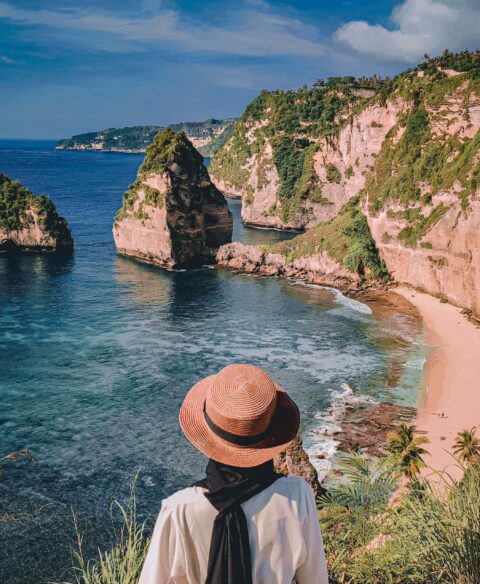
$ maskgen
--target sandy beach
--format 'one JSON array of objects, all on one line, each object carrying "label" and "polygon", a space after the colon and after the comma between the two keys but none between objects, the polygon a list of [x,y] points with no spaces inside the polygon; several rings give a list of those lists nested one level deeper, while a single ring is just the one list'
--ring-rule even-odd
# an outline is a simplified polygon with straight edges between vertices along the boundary
[{"label": "sandy beach", "polygon": [[435,297],[406,288],[400,287],[394,290],[411,302],[421,314],[425,325],[427,349],[427,359],[424,370],[423,394],[420,400],[416,422],[418,429],[426,432],[430,442],[426,447],[430,454],[425,457],[426,464],[437,471],[445,471],[457,478],[462,474],[450,454],[457,432],[480,424],[480,329],[466,319],[457,307],[441,302]]}]

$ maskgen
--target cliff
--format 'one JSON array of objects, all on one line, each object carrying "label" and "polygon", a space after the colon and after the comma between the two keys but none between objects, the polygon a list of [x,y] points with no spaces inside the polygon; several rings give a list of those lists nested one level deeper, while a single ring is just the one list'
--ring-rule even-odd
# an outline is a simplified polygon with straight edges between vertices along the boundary
[{"label": "cliff", "polygon": [[358,195],[344,205],[336,217],[320,224],[291,240],[285,241],[269,246],[255,247],[236,242],[220,247],[216,256],[217,264],[240,272],[293,278],[319,285],[331,286],[344,291],[352,292],[374,283],[378,286],[389,281],[389,276],[384,263],[380,257],[374,241],[371,236],[366,217],[360,209],[360,200]]},{"label": "cliff", "polygon": [[[165,127],[153,126],[133,126],[135,127],[113,128],[76,135],[68,139],[62,139],[57,144],[56,149],[63,150],[91,150],[130,153],[138,153],[145,152],[147,147],[151,144],[157,133],[163,131]],[[219,120],[213,118],[200,122],[186,122],[167,126],[175,132],[182,131],[203,156],[212,156],[230,136],[235,120],[231,119]]]},{"label": "cliff", "polygon": [[73,240],[69,229],[66,220],[57,213],[54,203],[46,195],[36,196],[19,182],[9,179],[6,175],[0,174],[0,251],[5,252],[67,252],[73,249]]},{"label": "cliff", "polygon": [[[305,87],[295,91],[262,92],[247,108],[235,126],[232,135],[212,159],[210,171],[217,186],[228,195],[242,197],[242,219],[248,224],[285,229],[302,229],[334,217],[345,202],[356,193],[363,184],[365,170],[372,161],[390,127],[394,124],[401,104],[393,104],[386,109],[373,101],[378,93],[383,90],[385,83],[378,78],[360,79],[345,77],[319,81],[310,89]],[[371,102],[371,108],[363,112]]]},{"label": "cliff", "polygon": [[[314,233],[317,225],[333,220],[348,201],[357,196],[372,236],[389,273],[398,282],[407,284],[441,297],[480,316],[480,184],[480,52],[454,54],[445,52],[440,58],[430,59],[390,80],[355,80],[351,78],[336,79],[292,92],[264,92],[248,106],[229,139],[213,158],[210,170],[218,187],[225,193],[242,197],[242,218],[248,224],[290,229],[306,228]],[[312,246],[293,262],[281,260],[279,270],[272,268],[273,259],[264,254],[259,272],[291,272],[302,261],[308,273],[312,264],[321,260]],[[240,253],[223,250],[220,261],[227,264],[243,263]],[[328,249],[321,254],[325,265],[326,255],[335,260]],[[288,244],[292,249],[302,240],[297,238]],[[340,261],[338,274],[344,275],[345,265]]]},{"label": "cliff", "polygon": [[211,262],[217,247],[232,240],[232,219],[225,198],[211,182],[202,157],[193,146],[184,133],[166,129],[155,137],[138,172],[137,179],[123,196],[123,206],[117,214],[113,228],[115,244],[119,253],[168,268],[189,267]]},{"label": "cliff", "polygon": [[441,70],[431,62],[400,77],[392,94],[392,99],[404,98],[409,108],[390,130],[366,182],[364,197],[364,205],[372,232],[387,266],[396,281],[408,284],[468,309],[480,316],[480,194],[478,182],[480,171],[480,68],[463,72],[452,69]]}]

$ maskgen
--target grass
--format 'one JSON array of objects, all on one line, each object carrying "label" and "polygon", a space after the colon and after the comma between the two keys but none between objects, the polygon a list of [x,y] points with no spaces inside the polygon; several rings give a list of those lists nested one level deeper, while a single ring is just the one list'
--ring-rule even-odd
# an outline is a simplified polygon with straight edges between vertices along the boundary
[{"label": "grass", "polygon": [[480,468],[478,463],[468,465],[461,480],[455,483],[447,476],[435,475],[428,480],[417,476],[397,499],[393,506],[390,502],[396,479],[396,465],[388,458],[378,460],[371,457],[352,453],[342,457],[335,471],[343,473],[327,483],[328,492],[321,502],[320,520],[322,524],[331,584],[388,584],[407,583],[424,584],[474,584],[480,582]]},{"label": "grass", "polygon": [[306,256],[310,256],[325,251],[346,268],[366,279],[379,279],[384,280],[389,278],[384,262],[380,257],[377,248],[369,230],[367,220],[360,208],[359,196],[352,198],[339,212],[337,216],[329,221],[323,222],[304,233],[290,240],[281,242],[272,246],[265,246],[267,252],[280,253],[290,261]]},{"label": "grass", "polygon": [[146,522],[139,522],[137,515],[137,510],[135,490],[136,481],[138,477],[138,472],[130,487],[130,501],[126,507],[117,502],[113,503],[111,508],[112,520],[116,511],[120,516],[122,523],[120,529],[115,531],[115,542],[111,549],[106,551],[99,551],[97,559],[86,559],[83,550],[83,538],[79,531],[76,516],[73,517],[77,541],[72,555],[74,563],[71,569],[75,584],[137,584],[139,579],[148,549],[149,539],[146,534]]}]

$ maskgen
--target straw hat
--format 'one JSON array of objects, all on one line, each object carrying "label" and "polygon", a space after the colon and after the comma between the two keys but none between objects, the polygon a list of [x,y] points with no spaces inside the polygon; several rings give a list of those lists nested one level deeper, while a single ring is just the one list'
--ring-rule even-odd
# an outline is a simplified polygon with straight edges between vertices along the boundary
[{"label": "straw hat", "polygon": [[296,435],[299,427],[299,411],[296,405],[282,388],[275,384],[265,372],[255,366],[247,365],[230,365],[221,370],[218,374],[203,379],[190,389],[180,409],[179,420],[182,429],[188,439],[196,448],[209,457],[219,462],[240,467],[251,467],[259,465],[271,459],[286,448]]}]

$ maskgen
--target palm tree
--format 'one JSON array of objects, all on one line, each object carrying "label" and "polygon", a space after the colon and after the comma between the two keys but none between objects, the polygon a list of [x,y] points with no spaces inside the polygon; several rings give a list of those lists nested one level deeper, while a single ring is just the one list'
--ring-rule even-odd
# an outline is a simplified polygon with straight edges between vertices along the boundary
[{"label": "palm tree", "polygon": [[470,430],[464,430],[458,433],[453,447],[453,451],[464,463],[468,464],[480,461],[480,440],[476,435],[476,431],[474,427]]},{"label": "palm tree", "polygon": [[409,481],[413,481],[425,464],[422,456],[429,453],[421,445],[428,443],[427,437],[415,437],[416,429],[415,425],[408,425],[402,422],[398,426],[396,430],[389,433],[387,437],[388,441],[387,449],[391,454],[397,468],[397,474],[406,476]]}]

